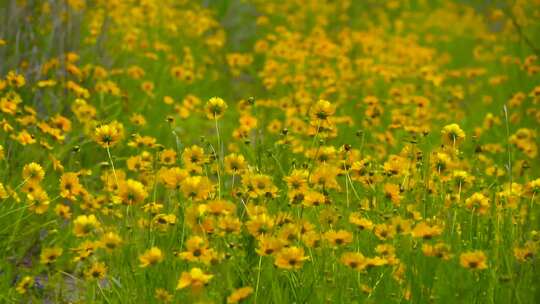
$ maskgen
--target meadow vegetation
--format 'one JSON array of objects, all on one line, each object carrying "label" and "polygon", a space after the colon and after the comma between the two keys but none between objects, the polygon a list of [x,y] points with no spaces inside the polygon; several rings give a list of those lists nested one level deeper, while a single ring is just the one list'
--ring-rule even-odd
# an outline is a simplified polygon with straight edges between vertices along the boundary
[{"label": "meadow vegetation", "polygon": [[2,0],[0,10],[0,303],[539,303],[540,189],[540,159],[538,155],[540,112],[540,0],[474,1],[405,0],[281,1],[251,0]]}]

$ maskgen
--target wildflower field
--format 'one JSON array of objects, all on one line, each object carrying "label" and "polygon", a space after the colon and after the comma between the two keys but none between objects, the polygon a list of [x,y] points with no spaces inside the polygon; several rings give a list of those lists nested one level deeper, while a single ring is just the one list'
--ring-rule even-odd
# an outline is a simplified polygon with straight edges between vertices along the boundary
[{"label": "wildflower field", "polygon": [[540,159],[538,153],[540,125],[540,0],[465,1],[419,0],[289,0],[0,0],[0,303],[540,303]]}]

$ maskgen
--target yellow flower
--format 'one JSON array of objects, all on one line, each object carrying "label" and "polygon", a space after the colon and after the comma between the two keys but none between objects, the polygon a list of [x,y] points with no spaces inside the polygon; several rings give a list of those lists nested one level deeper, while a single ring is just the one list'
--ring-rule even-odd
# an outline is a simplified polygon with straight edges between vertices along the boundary
[{"label": "yellow flower", "polygon": [[48,209],[50,202],[48,195],[44,190],[40,188],[36,188],[33,192],[28,194],[27,196],[28,200],[33,204],[28,208],[33,211],[37,214],[43,214]]},{"label": "yellow flower", "polygon": [[331,231],[327,231],[324,235],[325,239],[333,246],[337,246],[344,245],[351,243],[353,239],[353,236],[351,232],[344,230],[337,230],[339,231],[329,230]]},{"label": "yellow flower", "polygon": [[181,184],[181,189],[183,193],[184,197],[189,198],[195,201],[199,201],[207,199],[213,191],[214,188],[210,180],[205,176],[192,176],[184,179]]},{"label": "yellow flower", "polygon": [[340,172],[339,171],[338,167],[331,165],[326,164],[322,164],[314,169],[310,177],[310,182],[322,188],[327,189],[332,189],[339,190],[340,188],[336,178]]},{"label": "yellow flower", "polygon": [[139,126],[144,126],[148,123],[147,122],[144,116],[140,114],[136,113],[134,113],[130,118],[130,120],[134,125]]},{"label": "yellow flower", "polygon": [[200,288],[208,284],[213,277],[213,275],[204,273],[200,268],[194,267],[188,272],[183,272],[178,282],[176,289],[183,289],[190,286],[193,288]]},{"label": "yellow flower", "polygon": [[252,287],[246,286],[248,287],[244,287],[236,289],[228,298],[227,296],[227,303],[230,304],[237,303],[245,299],[251,295],[254,291]]},{"label": "yellow flower", "polygon": [[460,255],[460,263],[463,267],[475,270],[482,270],[487,268],[486,257],[486,255],[481,251],[478,250],[476,251],[465,252]]},{"label": "yellow flower", "polygon": [[514,255],[517,261],[520,262],[526,262],[533,259],[536,255],[536,252],[538,248],[537,244],[531,241],[527,241],[523,247],[515,247],[513,251],[514,251]]},{"label": "yellow flower", "polygon": [[263,197],[270,198],[274,197],[277,193],[277,187],[273,184],[271,176],[262,174],[247,174],[242,177],[242,183],[246,186],[248,193],[252,198]]},{"label": "yellow flower", "polygon": [[291,247],[285,248],[276,254],[275,263],[276,266],[283,269],[298,269],[302,268],[304,261],[309,259],[309,257],[304,256],[304,250],[305,249],[293,246]]},{"label": "yellow flower", "polygon": [[345,252],[341,257],[341,262],[345,265],[355,270],[360,271],[364,269],[366,265],[366,259],[361,253],[357,252]]},{"label": "yellow flower", "polygon": [[34,182],[38,183],[44,179],[45,173],[41,165],[38,164],[34,162],[27,164],[23,167],[23,171],[22,175],[24,179],[29,181],[30,182]]},{"label": "yellow flower", "polygon": [[273,254],[278,251],[282,249],[284,245],[284,241],[278,238],[274,237],[269,237],[263,236],[259,238],[259,243],[258,247],[255,251],[261,256],[265,256]]},{"label": "yellow flower", "polygon": [[246,227],[251,235],[258,237],[265,234],[270,233],[275,223],[271,217],[265,213],[257,215],[251,216],[249,221],[246,222]]},{"label": "yellow flower", "polygon": [[160,163],[164,164],[165,165],[174,165],[177,159],[177,152],[171,149],[166,149],[162,151],[160,155]]},{"label": "yellow flower", "polygon": [[326,100],[319,100],[319,101],[315,103],[312,107],[310,111],[310,117],[313,122],[324,121],[326,120],[335,113],[335,106],[328,101]]},{"label": "yellow flower", "polygon": [[285,183],[286,182],[289,189],[294,191],[305,192],[308,188],[308,181],[307,181],[309,174],[309,172],[305,170],[294,169],[290,175],[285,177],[284,176]]},{"label": "yellow flower", "polygon": [[26,276],[21,279],[21,281],[17,284],[16,289],[16,291],[20,294],[25,294],[29,288],[33,286],[34,282],[34,278],[30,276]]},{"label": "yellow flower", "polygon": [[387,265],[388,264],[388,260],[386,258],[378,257],[380,256],[376,256],[372,258],[367,258],[365,263],[365,267],[368,268],[374,267]]},{"label": "yellow flower", "polygon": [[380,240],[384,240],[393,238],[395,236],[396,232],[395,228],[393,225],[389,225],[385,223],[383,223],[375,225],[374,229],[374,233]]},{"label": "yellow flower", "polygon": [[400,203],[402,198],[401,195],[400,186],[395,184],[389,183],[388,183],[384,185],[384,194],[386,198],[390,199],[390,200],[395,206],[399,206]]},{"label": "yellow flower", "polygon": [[110,147],[116,145],[123,135],[123,128],[121,124],[117,123],[110,123],[112,124],[107,124],[100,126],[95,129],[94,138],[96,142],[100,145],[105,148]]},{"label": "yellow flower", "polygon": [[59,247],[53,247],[51,248],[44,248],[41,253],[40,256],[40,262],[41,264],[50,265],[54,263],[57,259],[58,257],[62,255],[63,249]]},{"label": "yellow flower", "polygon": [[5,187],[1,182],[0,185],[0,199],[5,199],[9,197],[9,195]]},{"label": "yellow flower", "polygon": [[100,280],[104,279],[107,272],[107,268],[105,264],[106,263],[95,261],[97,262],[92,263],[90,267],[85,271],[85,275],[87,279],[93,279]]},{"label": "yellow flower", "polygon": [[150,81],[143,81],[141,85],[141,89],[149,95],[152,96],[152,93],[154,89],[154,83]]},{"label": "yellow flower", "polygon": [[73,259],[74,262],[85,261],[89,259],[95,252],[100,246],[100,245],[99,241],[95,241],[85,240],[87,241],[83,241],[80,245],[75,248],[71,249],[77,254]]},{"label": "yellow flower", "polygon": [[470,197],[465,200],[465,206],[473,211],[475,211],[482,215],[486,214],[488,212],[490,204],[489,203],[489,199],[483,194],[479,192],[475,193]]},{"label": "yellow flower", "polygon": [[29,145],[36,143],[34,136],[25,130],[20,131],[17,136],[13,135],[11,135],[11,138],[17,141],[22,145],[24,146]]},{"label": "yellow flower", "polygon": [[179,254],[178,256],[182,259],[189,261],[198,261],[205,255],[208,250],[208,242],[201,237],[197,236],[193,236],[186,241],[186,251]]},{"label": "yellow flower", "polygon": [[123,204],[132,205],[140,203],[144,201],[148,195],[147,191],[142,183],[136,180],[128,179],[127,181],[123,181],[119,183],[119,187],[118,196]]},{"label": "yellow flower", "polygon": [[217,97],[213,97],[208,100],[208,101],[205,106],[205,111],[208,119],[218,119],[222,117],[225,111],[228,107],[224,100],[221,98]]},{"label": "yellow flower", "polygon": [[303,205],[307,207],[311,207],[316,206],[314,207],[320,206],[324,204],[326,204],[327,200],[325,195],[317,191],[308,191],[308,192],[304,194],[303,203]]},{"label": "yellow flower", "polygon": [[44,80],[38,81],[37,86],[38,87],[40,88],[51,87],[55,86],[57,83],[56,81],[52,79],[47,79],[49,80]]},{"label": "yellow flower", "polygon": [[442,138],[444,144],[452,147],[456,146],[460,143],[465,139],[465,134],[463,130],[458,125],[454,123],[455,124],[451,124],[444,127],[443,128],[441,132]]},{"label": "yellow flower", "polygon": [[525,185],[525,190],[524,194],[529,197],[533,198],[536,195],[540,194],[540,178],[536,178],[536,179],[529,182]]},{"label": "yellow flower", "polygon": [[442,228],[436,225],[431,226],[429,225],[425,222],[419,222],[414,228],[411,232],[412,236],[416,238],[430,239],[436,236],[439,236],[442,232]]},{"label": "yellow flower", "polygon": [[452,160],[448,154],[442,152],[438,152],[434,154],[435,161],[434,159],[433,165],[436,172],[439,173],[444,172],[449,166],[452,162]]},{"label": "yellow flower", "polygon": [[18,74],[14,71],[9,71],[6,77],[6,80],[10,86],[19,88],[25,85],[26,83],[26,81],[23,75],[19,74]]},{"label": "yellow flower", "polygon": [[193,145],[193,146],[185,148],[182,157],[183,162],[186,167],[199,166],[203,165],[206,161],[206,157],[203,148],[200,147],[196,145]]},{"label": "yellow flower", "polygon": [[165,303],[170,302],[172,301],[173,297],[168,291],[162,288],[158,288],[155,290],[155,294],[154,297],[158,300]]},{"label": "yellow flower", "polygon": [[411,225],[412,221],[407,219],[402,218],[401,216],[397,216],[392,218],[391,221],[393,228],[396,232],[400,234],[405,235],[409,234],[411,231]]},{"label": "yellow flower", "polygon": [[77,195],[81,194],[83,189],[79,181],[77,173],[71,172],[67,172],[61,175],[60,182],[60,191],[61,189],[60,195],[65,198],[72,200],[76,200]]},{"label": "yellow flower", "polygon": [[225,155],[224,162],[225,172],[228,174],[238,174],[242,172],[246,169],[247,165],[247,163],[244,156],[240,154],[233,153],[226,156]]},{"label": "yellow flower", "polygon": [[71,214],[70,207],[62,204],[58,204],[55,208],[55,213],[59,216],[64,219],[69,219],[71,218]]},{"label": "yellow flower", "polygon": [[349,222],[354,225],[360,230],[371,230],[373,227],[373,223],[369,219],[363,218],[362,218],[360,213],[358,212],[354,212],[350,214],[349,218]]},{"label": "yellow flower", "polygon": [[172,214],[159,214],[153,217],[152,221],[153,225],[159,230],[162,231],[166,231],[169,227],[174,225],[175,223],[176,225],[176,215]]},{"label": "yellow flower", "polygon": [[140,264],[141,262],[140,267],[144,268],[150,266],[152,266],[163,261],[164,257],[164,256],[161,250],[157,247],[152,247],[143,253],[139,258]]},{"label": "yellow flower", "polygon": [[52,118],[51,124],[55,127],[65,132],[69,132],[71,129],[71,121],[67,118],[58,114]]},{"label": "yellow flower", "polygon": [[158,173],[160,181],[162,181],[165,185],[165,187],[172,189],[179,189],[182,182],[190,175],[188,171],[184,169],[177,167],[170,168],[161,168]]},{"label": "yellow flower", "polygon": [[91,231],[100,227],[100,224],[95,215],[91,214],[92,215],[81,215],[77,217],[74,221],[74,227],[73,231],[76,236],[79,237],[83,237],[89,234]]},{"label": "yellow flower", "polygon": [[122,242],[122,241],[121,237],[117,234],[113,232],[108,232],[102,236],[100,242],[102,246],[108,250],[113,250],[117,248]]},{"label": "yellow flower", "polygon": [[450,252],[450,248],[445,244],[441,242],[438,243],[434,245],[428,244],[423,244],[422,247],[422,251],[426,256],[433,257],[442,258],[440,259],[446,260],[450,259],[451,255]]},{"label": "yellow flower", "polygon": [[54,171],[63,172],[64,168],[60,160],[59,160],[51,154],[49,156],[50,161],[51,160],[53,168]]}]

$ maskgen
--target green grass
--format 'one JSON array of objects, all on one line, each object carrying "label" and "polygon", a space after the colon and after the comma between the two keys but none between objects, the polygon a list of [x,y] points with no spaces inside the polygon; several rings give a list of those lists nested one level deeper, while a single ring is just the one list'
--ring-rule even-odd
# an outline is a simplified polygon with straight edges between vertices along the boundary
[{"label": "green grass", "polygon": [[[540,160],[537,154],[540,119],[538,89],[540,85],[538,51],[534,41],[540,41],[539,6],[533,2],[417,1],[289,1],[88,1],[78,10],[76,1],[14,1],[0,2],[0,139],[0,303],[160,303],[155,290],[166,289],[173,303],[225,303],[235,288],[253,287],[246,303],[536,303],[540,297],[538,261],[539,232]],[[261,257],[256,251],[263,240],[249,229],[259,211],[276,224],[264,234],[281,240],[282,246],[303,248],[306,259],[296,270],[278,267],[281,250]],[[164,168],[188,169],[186,175],[207,177],[212,186],[194,189],[206,199],[190,199],[186,180],[175,189],[166,186]],[[216,255],[212,264],[178,258],[193,236],[201,236]],[[108,151],[95,140],[95,127],[115,121],[123,124],[123,136]],[[116,250],[97,248],[84,260],[75,249],[85,242],[98,242],[109,231],[123,239]],[[206,286],[176,289],[182,274],[196,267],[213,276]],[[294,204],[286,178],[296,170],[305,170],[304,202]],[[380,257],[385,265],[350,268],[341,261],[343,253],[360,252],[367,258]],[[131,206],[120,201],[128,179],[141,182],[147,197]],[[63,196],[59,178],[66,172],[77,172],[83,191],[71,198]],[[486,269],[469,269],[460,264],[461,254],[477,250],[485,254]],[[94,214],[100,224],[83,237],[75,234],[77,216]],[[223,117],[208,120],[206,102],[216,95],[228,104]],[[465,133],[464,141],[445,145],[441,130],[455,122]],[[224,157],[233,153],[244,156],[247,165],[242,173],[228,174]],[[159,247],[164,260],[150,267],[140,267],[140,256],[151,247]],[[181,158],[194,144],[203,148],[205,160],[192,167]],[[352,242],[332,247],[326,232],[344,229],[352,234]],[[46,175],[38,183],[24,177],[23,168],[32,161],[40,165]],[[319,99],[328,100],[335,111],[329,121],[316,117]],[[63,248],[62,254],[50,265],[40,263],[40,253],[51,247]],[[372,222],[376,229],[361,231],[348,219],[353,211]],[[422,246],[442,243],[449,249],[444,258],[425,254]],[[49,206],[39,213],[30,186],[44,190]],[[467,208],[467,199],[480,192],[488,199],[487,209]],[[86,273],[94,262],[103,262],[107,269],[103,279],[90,279]],[[277,187],[260,195],[251,183],[258,173],[271,178],[260,187]],[[212,215],[208,208],[221,198],[235,208]],[[420,223],[441,229],[431,237],[414,236]],[[174,215],[176,221],[161,229],[152,220],[155,215]],[[179,66],[194,74],[192,81],[173,76],[172,69]],[[88,90],[89,97],[82,97],[66,87],[69,80]],[[158,161],[166,148],[178,153],[171,165]],[[252,62],[236,66],[227,60],[231,54],[242,54]],[[52,122],[57,114],[69,119],[72,128],[63,130]],[[226,231],[218,225],[232,219],[239,221],[239,232]],[[10,70],[24,77],[26,84],[18,87],[9,83]],[[155,144],[131,146],[137,135],[153,137]],[[109,81],[119,87],[119,95],[97,89]],[[35,143],[25,145],[17,137],[23,130],[33,135]],[[78,98],[85,99],[91,111],[80,114],[75,107]],[[327,204],[309,206],[309,197],[322,193]],[[461,183],[452,175],[461,169],[473,179]],[[71,217],[65,219],[55,211],[61,205],[70,207]],[[142,207],[154,201],[164,205],[153,214]],[[437,168],[437,152],[448,156],[443,169]],[[112,173],[112,162],[119,182],[102,179],[107,172]],[[33,286],[17,289],[25,276],[33,278]],[[145,73],[138,79],[127,71],[135,65]],[[130,118],[141,113],[147,124],[137,125]],[[377,231],[386,223],[391,233],[384,239]],[[55,79],[53,87],[39,87],[39,80]],[[56,59],[58,64],[43,74],[43,65]],[[397,186],[397,199],[388,194],[389,183]],[[530,254],[523,260],[515,250],[526,247]],[[306,227],[320,240],[311,246]],[[200,101],[192,106],[183,100],[192,95]],[[14,91],[22,99],[11,111]],[[387,245],[396,252],[381,253],[379,245]],[[336,184],[314,182],[321,175]],[[154,85],[148,92],[141,87],[147,80]],[[379,100],[374,106],[364,102],[371,96]],[[52,157],[60,161],[63,170],[54,167]],[[173,97],[174,104],[165,104],[164,96]],[[67,52],[81,56],[69,62]],[[494,125],[484,124],[491,112]],[[521,103],[512,97],[523,94]],[[514,139],[525,132],[528,138]],[[268,127],[278,121],[274,132]],[[134,157],[143,159],[136,167]],[[420,107],[421,97],[429,102]]]}]

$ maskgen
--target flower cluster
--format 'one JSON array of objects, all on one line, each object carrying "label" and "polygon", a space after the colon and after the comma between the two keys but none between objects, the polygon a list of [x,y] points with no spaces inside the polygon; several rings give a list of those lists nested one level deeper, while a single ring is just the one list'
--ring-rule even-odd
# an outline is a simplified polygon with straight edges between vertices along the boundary
[{"label": "flower cluster", "polygon": [[[508,8],[493,4],[481,12],[465,3],[418,1],[383,1],[377,4],[358,1],[246,1],[204,2],[168,0],[120,0],[98,1],[71,0],[39,2],[11,1],[7,29],[0,35],[0,54],[7,54],[0,64],[0,227],[0,298],[14,302],[197,303],[418,302],[534,302],[535,267],[539,246],[540,186],[538,146],[540,119],[540,62],[531,37],[540,30],[538,1],[514,1]],[[58,39],[68,43],[65,50],[55,46]],[[514,47],[518,38],[526,42],[519,50]]]}]

